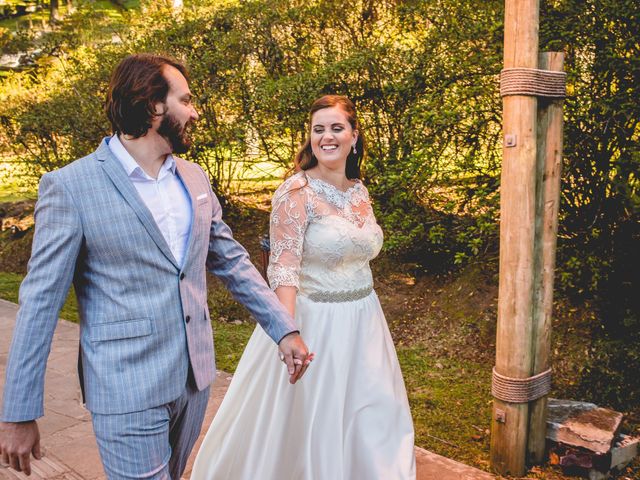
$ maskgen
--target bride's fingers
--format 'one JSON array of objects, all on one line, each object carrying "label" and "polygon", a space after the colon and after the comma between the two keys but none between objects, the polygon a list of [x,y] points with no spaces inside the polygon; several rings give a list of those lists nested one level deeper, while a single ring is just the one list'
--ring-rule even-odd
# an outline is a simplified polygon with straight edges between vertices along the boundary
[{"label": "bride's fingers", "polygon": [[315,354],[311,352],[305,359],[304,361],[294,358],[294,362],[296,363],[296,367],[300,367],[301,368],[296,368],[296,372],[290,376],[290,383],[293,384],[302,378],[311,362],[313,361]]},{"label": "bride's fingers", "polygon": [[309,363],[305,363],[305,365],[303,366],[297,379],[300,380],[304,375],[309,365]]}]

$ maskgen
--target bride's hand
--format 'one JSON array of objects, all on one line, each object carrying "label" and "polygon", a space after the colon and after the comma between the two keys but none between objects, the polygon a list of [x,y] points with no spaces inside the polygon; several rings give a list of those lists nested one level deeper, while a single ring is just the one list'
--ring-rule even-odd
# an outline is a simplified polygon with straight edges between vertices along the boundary
[{"label": "bride's hand", "polygon": [[287,366],[288,372],[290,376],[290,383],[295,384],[304,374],[309,364],[313,359],[314,353],[310,354],[308,349],[301,337],[298,333],[293,333],[284,337],[279,344],[280,358]]}]

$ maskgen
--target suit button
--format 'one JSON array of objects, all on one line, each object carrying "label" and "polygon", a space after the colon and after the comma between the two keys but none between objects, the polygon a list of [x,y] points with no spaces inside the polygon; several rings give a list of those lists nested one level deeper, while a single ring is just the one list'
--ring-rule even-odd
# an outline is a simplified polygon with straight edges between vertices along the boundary
[{"label": "suit button", "polygon": [[189,323],[191,319],[191,318],[188,314],[185,318],[186,323]]},{"label": "suit button", "polygon": [[185,274],[186,273],[182,272],[179,277],[181,281],[182,280],[185,278]]}]

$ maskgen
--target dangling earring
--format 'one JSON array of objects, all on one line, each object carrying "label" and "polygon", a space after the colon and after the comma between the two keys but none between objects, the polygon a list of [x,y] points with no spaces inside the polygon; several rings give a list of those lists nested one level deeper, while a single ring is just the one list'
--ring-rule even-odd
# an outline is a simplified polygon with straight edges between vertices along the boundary
[{"label": "dangling earring", "polygon": [[354,142],[353,147],[353,154],[356,155],[357,153],[356,145]]}]

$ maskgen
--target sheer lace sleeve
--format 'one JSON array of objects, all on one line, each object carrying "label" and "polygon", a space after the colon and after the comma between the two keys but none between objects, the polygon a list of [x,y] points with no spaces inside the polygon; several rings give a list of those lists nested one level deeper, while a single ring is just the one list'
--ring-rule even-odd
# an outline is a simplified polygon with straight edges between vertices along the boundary
[{"label": "sheer lace sleeve", "polygon": [[299,288],[299,276],[304,237],[308,222],[307,203],[307,193],[304,187],[304,181],[299,175],[295,175],[280,186],[274,195],[270,220],[270,258],[267,275],[271,288],[274,290],[280,286],[293,286]]}]

